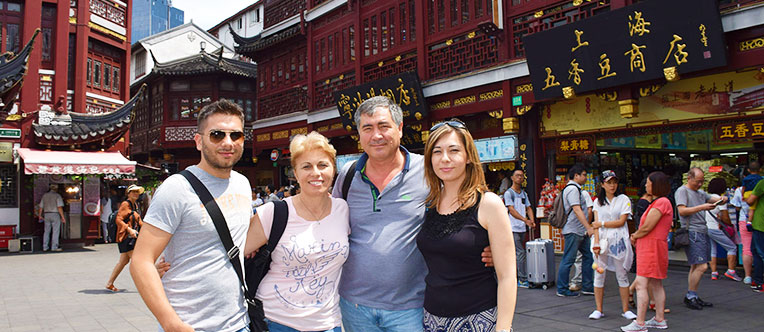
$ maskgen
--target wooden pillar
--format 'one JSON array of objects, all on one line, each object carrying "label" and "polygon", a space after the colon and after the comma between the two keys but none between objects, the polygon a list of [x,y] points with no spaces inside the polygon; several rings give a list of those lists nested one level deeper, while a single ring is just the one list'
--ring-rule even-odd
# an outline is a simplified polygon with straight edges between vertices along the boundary
[{"label": "wooden pillar", "polygon": [[[39,71],[41,62],[42,36],[38,36],[36,43],[33,48],[28,61],[28,70],[21,90],[20,97],[22,104],[21,112],[33,112],[38,110],[39,100]],[[35,30],[41,26],[42,8],[42,1],[26,1],[24,4],[24,15],[19,48],[23,47],[31,38],[34,34]]]},{"label": "wooden pillar", "polygon": [[[55,50],[54,70],[55,74],[53,84],[53,100],[55,104],[59,96],[64,96],[66,102],[67,90],[67,85],[69,53],[69,24],[68,20],[69,12],[69,2],[65,1],[58,1],[56,9],[55,37],[53,35],[53,46]],[[40,38],[39,45],[42,45],[42,38]]]},{"label": "wooden pillar", "polygon": [[75,52],[74,79],[73,112],[85,112],[86,98],[85,94],[87,87],[86,76],[87,70],[88,38],[89,40],[90,28],[88,27],[89,17],[89,0],[79,0],[77,3],[77,21],[75,29]]},{"label": "wooden pillar", "polygon": [[356,86],[363,83],[363,72],[362,63],[364,59],[363,52],[362,54],[363,49],[362,45],[363,39],[363,30],[361,17],[362,13],[360,2],[356,2],[354,6],[355,18],[355,24],[354,34],[353,38],[355,39],[355,57],[354,62]]},{"label": "wooden pillar", "polygon": [[417,73],[421,81],[425,81],[429,78],[428,73],[427,66],[429,58],[425,43],[427,34],[425,11],[426,1],[418,1],[415,10],[416,39],[417,51]]}]

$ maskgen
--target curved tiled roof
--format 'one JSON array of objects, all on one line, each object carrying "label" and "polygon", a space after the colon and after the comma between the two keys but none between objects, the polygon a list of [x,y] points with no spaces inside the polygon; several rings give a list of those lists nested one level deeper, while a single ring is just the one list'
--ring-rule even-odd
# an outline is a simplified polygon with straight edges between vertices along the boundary
[{"label": "curved tiled roof", "polygon": [[94,143],[98,144],[102,148],[107,148],[114,144],[129,128],[134,116],[135,105],[142,99],[146,89],[145,83],[130,100],[117,110],[108,113],[98,114],[88,114],[71,112],[67,114],[71,120],[71,124],[55,124],[43,125],[39,124],[39,111],[37,122],[32,124],[36,142],[41,145],[54,146],[68,146],[75,145],[79,146]]},{"label": "curved tiled roof", "polygon": [[18,55],[14,55],[11,51],[0,55],[0,98],[4,105],[0,106],[0,113],[5,113],[11,109],[17,97],[19,89],[27,71],[27,63],[35,40],[40,31],[38,27],[30,40],[19,53]]},{"label": "curved tiled roof", "polygon": [[156,62],[155,66],[152,71],[152,74],[171,75],[177,76],[186,75],[196,75],[206,73],[210,73],[221,72],[251,78],[256,78],[256,64],[222,57],[222,53],[217,55],[210,54],[203,51],[197,54],[165,63]]},{"label": "curved tiled roof", "polygon": [[286,40],[301,33],[301,24],[296,24],[288,28],[279,32],[264,38],[260,38],[258,36],[246,38],[239,36],[237,40],[237,35],[235,32],[231,31],[238,45],[235,48],[236,52],[242,54],[253,53]]}]

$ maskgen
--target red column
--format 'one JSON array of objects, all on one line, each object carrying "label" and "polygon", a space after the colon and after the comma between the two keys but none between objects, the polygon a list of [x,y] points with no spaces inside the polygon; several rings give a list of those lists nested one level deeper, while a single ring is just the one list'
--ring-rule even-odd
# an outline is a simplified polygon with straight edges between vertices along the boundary
[{"label": "red column", "polygon": [[123,43],[125,51],[125,56],[121,70],[121,89],[120,93],[122,101],[128,101],[130,98],[130,87],[131,43],[132,2],[132,0],[124,0],[127,4],[126,13],[126,22],[125,26],[126,30],[126,39]]},{"label": "red column", "polygon": [[356,81],[356,85],[360,85],[364,82],[363,77],[362,63],[366,60],[365,59],[362,52],[363,50],[362,44],[363,40],[363,30],[361,17],[362,13],[361,7],[360,3],[357,2],[354,7],[355,17],[355,23],[354,34],[353,38],[355,39],[355,55],[354,66],[356,75],[355,79]]},{"label": "red column", "polygon": [[309,111],[315,109],[314,98],[314,85],[313,81],[315,69],[315,61],[314,52],[317,50],[314,50],[313,30],[311,24],[307,24],[307,32],[306,39],[307,43],[306,47],[307,67],[307,90],[308,98],[307,107]]},{"label": "red column", "polygon": [[422,1],[418,1],[415,10],[416,37],[417,49],[417,72],[420,80],[425,81],[428,79],[427,70],[428,57],[429,55],[425,44],[427,33],[425,24],[426,20],[425,15],[425,10],[426,2]]},{"label": "red column", "polygon": [[87,88],[86,75],[87,71],[86,67],[87,63],[88,41],[90,30],[88,26],[89,18],[89,0],[79,0],[77,3],[77,21],[75,31],[75,38],[76,42],[75,52],[74,77],[73,112],[85,112],[86,98],[85,93]]},{"label": "red column", "polygon": [[[28,62],[28,71],[22,87],[20,95],[22,112],[32,112],[38,110],[39,98],[39,73],[41,58],[41,54],[42,36],[38,36],[38,39],[31,52]],[[36,29],[41,26],[42,8],[42,1],[26,1],[24,7],[24,18],[22,32],[21,45],[26,44],[32,37]]]},{"label": "red column", "polygon": [[69,3],[66,1],[59,1],[57,4],[55,36],[53,36],[55,51],[54,69],[56,73],[54,77],[53,86],[53,98],[54,102],[58,100],[58,96],[64,96],[65,100],[67,95],[67,85],[69,46],[69,25],[68,21],[69,13]]}]

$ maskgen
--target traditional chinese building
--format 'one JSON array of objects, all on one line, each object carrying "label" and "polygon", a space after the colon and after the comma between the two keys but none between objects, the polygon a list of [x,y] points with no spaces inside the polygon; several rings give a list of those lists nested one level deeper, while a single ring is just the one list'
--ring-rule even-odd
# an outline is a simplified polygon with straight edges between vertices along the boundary
[{"label": "traditional chinese building", "polygon": [[[354,132],[345,130],[334,94],[411,71],[417,75],[427,107],[426,118],[404,121],[424,131],[434,122],[453,117],[465,120],[476,139],[517,137],[515,154],[497,157],[488,170],[526,168],[529,191],[533,197],[545,179],[563,173],[572,162],[585,161],[592,171],[623,164],[672,165],[670,153],[683,156],[684,163],[674,160],[676,170],[687,168],[691,154],[710,159],[720,153],[753,152],[753,145],[718,144],[724,131],[715,138],[710,131],[720,119],[731,120],[734,129],[744,125],[733,120],[753,116],[760,108],[739,112],[740,105],[756,105],[756,88],[761,80],[763,23],[761,1],[746,0],[696,3],[622,0],[600,1],[404,1],[265,0],[264,30],[260,35],[245,38],[234,34],[239,52],[258,62],[258,115],[254,124],[255,150],[260,160],[285,152],[290,135],[315,129],[330,137],[343,155],[359,152],[353,138]],[[267,161],[257,166],[276,183],[285,181],[285,171]],[[679,27],[684,21],[669,16],[690,10],[705,20]],[[631,168],[628,179],[632,182],[651,168]],[[752,122],[748,130],[730,131],[735,135],[755,133]],[[615,17],[605,30],[601,17]],[[664,8],[660,14],[641,7]],[[635,151],[629,158],[621,157],[625,151]],[[356,104],[366,97],[364,93],[357,96]],[[491,171],[487,181],[495,181]],[[544,58],[557,58],[546,64]]]},{"label": "traditional chinese building", "polygon": [[[24,158],[18,158],[19,149],[50,149],[84,153],[88,150],[109,150],[124,154],[129,141],[125,133],[130,124],[124,124],[113,130],[109,130],[113,124],[108,115],[124,107],[129,96],[126,90],[129,61],[130,0],[53,0],[31,1],[10,0],[0,3],[0,20],[3,34],[0,51],[9,52],[0,59],[0,73],[5,78],[0,89],[11,87],[14,92],[3,97],[0,133],[0,155],[6,155],[4,163],[0,163],[0,175],[3,185],[0,191],[0,224],[16,226],[15,233],[30,235],[41,231],[33,215],[34,195],[26,188],[29,181],[33,182],[39,176],[29,174],[13,164],[24,163]],[[65,129],[61,132],[50,132],[45,128],[32,126],[39,121],[40,110],[69,114],[57,120],[88,124]],[[21,57],[28,63],[21,72],[8,66]],[[85,220],[81,229],[72,231],[74,238],[84,238],[89,226]],[[26,72],[23,84],[14,85],[11,72],[15,70],[17,75]],[[104,114],[104,117],[83,117],[84,114]],[[34,40],[28,50],[24,46],[29,40]],[[11,54],[20,54],[15,59]]]},{"label": "traditional chinese building", "polygon": [[[134,45],[136,69],[133,89],[136,93],[143,84],[147,84],[147,92],[143,97],[146,102],[138,106],[131,134],[131,159],[157,167],[161,167],[171,174],[199,162],[199,155],[193,138],[196,131],[197,117],[201,108],[215,100],[226,98],[240,105],[245,113],[245,124],[250,127],[254,119],[257,100],[254,86],[257,66],[253,63],[231,59],[233,52],[208,33],[190,23],[185,25],[142,40]],[[246,131],[246,142],[244,155],[235,170],[253,177],[252,148],[252,131]],[[139,54],[144,54],[147,58],[142,58]],[[188,54],[176,50],[185,50]]]}]

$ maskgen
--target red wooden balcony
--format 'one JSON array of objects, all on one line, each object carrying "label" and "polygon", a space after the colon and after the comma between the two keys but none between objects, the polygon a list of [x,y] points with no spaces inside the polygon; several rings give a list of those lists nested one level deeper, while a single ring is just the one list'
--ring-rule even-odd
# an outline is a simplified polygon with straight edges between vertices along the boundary
[{"label": "red wooden balcony", "polygon": [[266,0],[264,12],[264,30],[300,13],[306,8],[306,0]]}]

